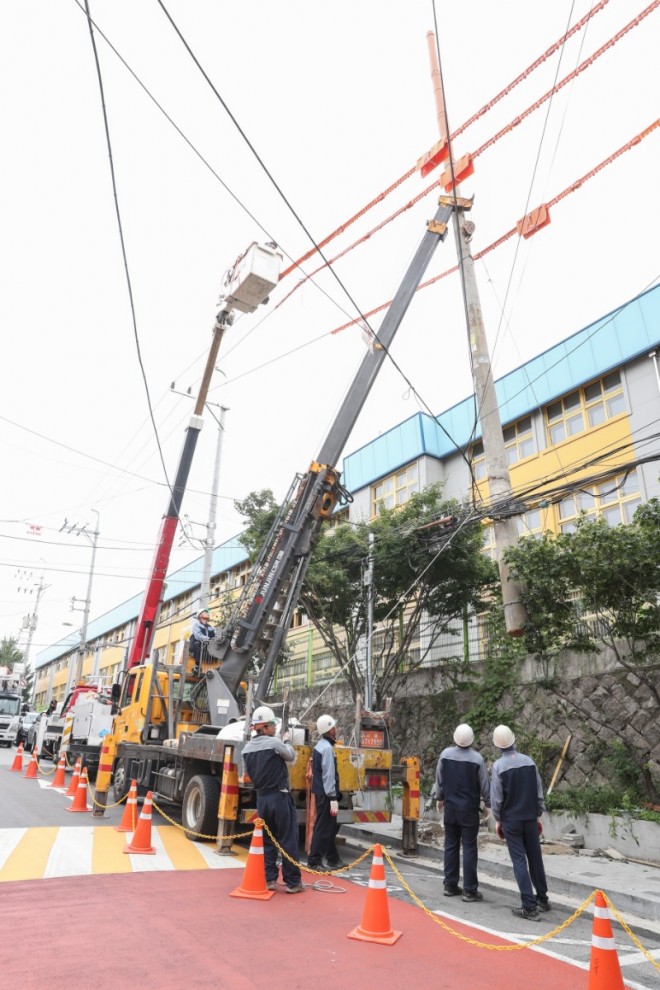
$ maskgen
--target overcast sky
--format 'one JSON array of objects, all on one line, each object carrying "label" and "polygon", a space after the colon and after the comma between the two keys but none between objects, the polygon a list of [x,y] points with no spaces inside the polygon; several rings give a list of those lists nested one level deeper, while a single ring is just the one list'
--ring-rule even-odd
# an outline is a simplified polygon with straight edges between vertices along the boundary
[{"label": "overcast sky", "polygon": [[[331,4],[253,0],[163,0],[168,12],[232,115],[234,123],[178,36],[158,0],[90,0],[91,16],[125,62],[96,34],[139,342],[165,463],[173,478],[192,402],[170,391],[199,385],[224,272],[251,241],[274,239],[288,258],[298,258],[312,246],[299,220],[318,242],[412,168],[438,137],[426,35],[435,25],[431,0],[336,0]],[[30,656],[75,630],[83,615],[69,610],[70,597],[85,598],[92,547],[61,526],[101,524],[91,609],[92,619],[144,589],[167,493],[139,363],[119,236],[96,67],[86,16],[76,0],[4,4],[0,17],[0,78],[2,86],[2,385],[0,403],[3,482],[0,500],[0,636],[16,636],[43,577],[44,590]],[[435,209],[434,192],[335,264],[277,306],[301,276],[289,275],[258,313],[238,320],[224,341],[210,399],[227,407],[217,541],[229,540],[241,527],[232,502],[255,489],[272,488],[278,498],[315,457],[363,350],[360,330],[329,331],[392,297]],[[495,372],[501,375],[654,284],[660,273],[658,246],[660,129],[555,206],[550,226],[527,241],[510,240],[475,265]],[[527,211],[563,191],[657,119],[660,10],[655,10],[577,78],[479,156],[463,194],[475,194],[473,252],[478,252],[509,230]],[[595,3],[465,0],[460,4],[436,1],[450,127],[453,131],[512,81]],[[437,413],[468,396],[471,386],[460,282],[455,274],[417,294],[392,350],[426,406]],[[610,0],[590,23],[455,141],[455,155],[474,151],[565,77],[645,8],[644,0]],[[396,369],[386,366],[348,442],[347,453],[421,408]],[[217,429],[210,419],[203,431],[182,511],[199,524],[207,520]],[[330,259],[419,194],[431,182],[414,175],[324,250]],[[456,262],[450,238],[436,253],[428,275],[438,274]],[[177,539],[173,568],[200,554]],[[313,258],[303,266],[308,275],[320,264]]]}]

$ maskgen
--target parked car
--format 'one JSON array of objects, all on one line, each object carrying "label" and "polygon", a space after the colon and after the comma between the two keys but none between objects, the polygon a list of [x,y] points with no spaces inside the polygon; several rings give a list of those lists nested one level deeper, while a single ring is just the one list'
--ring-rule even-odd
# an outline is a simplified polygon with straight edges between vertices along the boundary
[{"label": "parked car", "polygon": [[39,713],[35,712],[25,712],[20,719],[15,744],[17,745],[21,742],[25,744],[29,728],[33,723],[39,719]]},{"label": "parked car", "polygon": [[46,718],[46,713],[44,712],[38,714],[28,727],[25,738],[24,749],[27,752],[32,752],[37,741],[38,733],[42,718]]}]

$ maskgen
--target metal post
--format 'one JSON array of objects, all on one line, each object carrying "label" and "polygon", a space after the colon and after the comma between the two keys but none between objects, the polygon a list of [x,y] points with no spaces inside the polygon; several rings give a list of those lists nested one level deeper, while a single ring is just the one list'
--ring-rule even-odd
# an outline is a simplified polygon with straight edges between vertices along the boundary
[{"label": "metal post", "polygon": [[372,711],[372,696],[373,678],[372,655],[373,623],[374,585],[374,534],[370,531],[369,538],[368,562],[364,581],[367,592],[367,631],[365,685],[365,707],[367,711]]},{"label": "metal post", "polygon": [[212,487],[207,528],[207,534],[204,544],[204,555],[199,604],[200,609],[207,608],[210,596],[210,585],[213,553],[215,545],[215,539],[219,482],[221,459],[224,434],[225,413],[228,411],[227,407],[220,406],[220,418],[216,417],[208,403],[206,407],[218,425],[218,434]]},{"label": "metal post", "polygon": [[[478,400],[486,469],[491,503],[510,498],[512,490],[501,424],[473,261],[469,244],[475,226],[470,222],[467,227],[464,211],[454,210],[452,217],[465,299],[475,394]],[[528,615],[520,600],[521,586],[511,579],[509,569],[503,560],[504,550],[519,540],[514,518],[497,519],[493,518],[507,634],[514,636],[521,636]],[[427,36],[438,122],[441,140],[447,140],[448,132],[442,81],[434,32],[428,32]],[[460,190],[455,185],[454,193],[457,198]],[[450,145],[449,154],[452,162],[452,150]]]},{"label": "metal post", "polygon": [[[70,666],[65,695],[80,681],[82,673],[91,604],[91,597],[96,555],[100,526],[100,514],[95,508],[91,510],[96,516],[96,527],[92,533],[87,532],[86,526],[78,527],[74,525],[68,526],[66,521],[59,531],[74,532],[78,535],[83,534],[90,540],[92,547],[92,555],[89,573],[86,597],[83,602],[83,618],[80,630],[80,639],[74,664]],[[71,609],[75,610],[75,597],[73,597]]]}]

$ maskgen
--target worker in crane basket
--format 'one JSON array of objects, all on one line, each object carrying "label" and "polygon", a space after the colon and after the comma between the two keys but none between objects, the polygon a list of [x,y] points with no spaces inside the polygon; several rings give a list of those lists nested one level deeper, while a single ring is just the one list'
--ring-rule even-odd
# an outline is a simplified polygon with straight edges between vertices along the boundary
[{"label": "worker in crane basket", "polygon": [[203,609],[198,612],[192,625],[192,631],[189,643],[190,653],[193,657],[199,673],[202,660],[206,660],[206,653],[209,641],[215,637],[215,631],[210,622],[210,616],[207,609]]},{"label": "worker in crane basket", "polygon": [[293,799],[290,792],[287,765],[295,761],[295,753],[290,741],[289,733],[285,732],[281,740],[275,736],[276,720],[272,709],[266,706],[259,706],[254,711],[250,723],[256,734],[244,748],[242,753],[244,766],[255,788],[258,814],[264,821],[267,827],[264,831],[264,860],[266,885],[269,890],[277,889],[278,874],[277,851],[268,831],[286,854],[282,856],[282,876],[288,894],[304,891],[300,868],[296,865],[299,857],[297,815]]},{"label": "worker in crane basket", "polygon": [[337,724],[335,719],[327,713],[319,717],[316,724],[320,738],[314,749],[312,756],[312,792],[315,798],[316,814],[307,865],[313,870],[324,872],[323,857],[328,870],[336,869],[342,866],[335,840],[339,830],[338,813],[340,792],[337,764],[334,749],[336,742]]}]

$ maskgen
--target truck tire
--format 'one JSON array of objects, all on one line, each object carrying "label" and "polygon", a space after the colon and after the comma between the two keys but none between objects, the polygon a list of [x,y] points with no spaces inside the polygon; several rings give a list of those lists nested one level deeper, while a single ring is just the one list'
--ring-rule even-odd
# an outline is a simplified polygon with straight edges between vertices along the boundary
[{"label": "truck tire", "polygon": [[113,786],[115,801],[119,802],[127,795],[130,789],[131,782],[132,764],[130,760],[126,759],[121,759],[116,763],[113,774]]},{"label": "truck tire", "polygon": [[186,837],[192,841],[201,841],[201,836],[216,836],[218,826],[218,810],[220,791],[219,779],[210,775],[196,775],[190,779],[185,791],[182,806],[182,825],[191,832],[186,831]]}]

